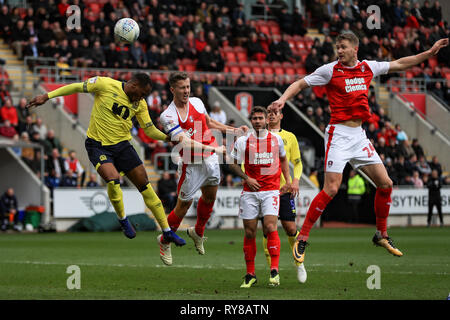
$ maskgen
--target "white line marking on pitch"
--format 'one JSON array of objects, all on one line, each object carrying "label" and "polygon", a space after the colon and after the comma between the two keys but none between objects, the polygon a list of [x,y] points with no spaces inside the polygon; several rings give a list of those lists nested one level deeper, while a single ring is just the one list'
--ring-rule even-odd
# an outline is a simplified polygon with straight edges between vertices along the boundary
[{"label": "white line marking on pitch", "polygon": [[[155,265],[117,264],[100,264],[83,262],[75,264],[85,266],[120,267],[147,268],[151,267],[162,268],[181,268],[204,269],[214,269],[221,268],[231,270],[241,270],[246,266],[236,266],[214,265],[176,265],[168,266],[159,264]],[[35,261],[1,261],[0,264],[24,264],[47,265],[67,265],[73,262],[67,262]],[[393,274],[409,274],[428,275],[432,274],[437,275],[450,275],[450,273],[444,272],[429,273],[421,272],[421,273],[409,271],[386,271],[382,273]],[[349,273],[366,273],[366,270],[337,270],[339,269],[329,270],[307,269],[308,272],[329,272],[340,273],[344,272]],[[325,264],[313,264],[309,265],[306,265],[306,267],[320,267],[325,266]],[[265,264],[257,264],[256,267],[258,268],[265,267]],[[290,270],[293,268],[280,268],[280,270]],[[341,264],[341,265],[336,264],[334,265],[326,265],[328,266],[346,266]]]}]

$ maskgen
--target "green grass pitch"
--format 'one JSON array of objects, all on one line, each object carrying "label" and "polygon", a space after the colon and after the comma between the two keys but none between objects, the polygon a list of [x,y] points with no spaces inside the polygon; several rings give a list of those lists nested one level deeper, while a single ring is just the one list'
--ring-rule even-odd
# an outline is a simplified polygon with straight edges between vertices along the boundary
[{"label": "green grass pitch", "polygon": [[[391,228],[390,233],[396,244],[404,253],[404,257],[398,258],[388,254],[384,248],[374,247],[371,242],[374,230],[370,228],[356,229],[313,229],[310,236],[305,263],[309,277],[305,284],[298,283],[289,245],[284,232],[280,230],[281,246],[280,269],[281,285],[277,287],[268,287],[269,271],[262,251],[261,230],[258,230],[256,268],[258,283],[250,289],[239,289],[245,270],[242,247],[243,230],[207,230],[206,255],[198,255],[190,238],[183,231],[178,232],[187,240],[187,245],[181,248],[171,247],[174,263],[171,267],[163,265],[159,258],[159,248],[156,241],[157,232],[139,232],[134,240],[126,239],[121,232],[103,233],[4,234],[0,234],[0,299],[142,299],[201,300],[210,299],[231,300],[235,299],[244,300],[274,299],[279,300],[322,299],[392,299],[445,300],[450,292],[450,228]],[[68,290],[66,284],[69,275],[66,268],[71,265],[79,265],[81,272],[81,289]],[[367,289],[367,279],[372,275],[366,272],[369,265],[377,265],[381,271],[381,289]]]}]

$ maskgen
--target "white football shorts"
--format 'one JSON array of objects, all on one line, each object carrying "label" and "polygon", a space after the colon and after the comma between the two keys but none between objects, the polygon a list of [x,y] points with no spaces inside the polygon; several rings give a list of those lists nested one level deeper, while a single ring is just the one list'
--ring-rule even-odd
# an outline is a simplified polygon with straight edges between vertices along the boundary
[{"label": "white football shorts", "polygon": [[178,166],[179,181],[178,182],[178,197],[183,201],[189,201],[193,199],[195,194],[201,187],[210,185],[215,186],[219,185],[220,181],[220,168],[217,154],[214,153],[199,164],[185,164],[180,162]]},{"label": "white football shorts", "polygon": [[383,164],[375,149],[366,135],[364,129],[360,126],[355,128],[339,124],[334,124],[332,125],[328,125],[325,131],[325,159],[324,163],[325,167],[325,172],[329,172],[342,173],[347,162],[349,162],[356,169],[362,166],[374,164]]},{"label": "white football shorts", "polygon": [[266,215],[271,215],[278,216],[280,203],[280,194],[279,190],[271,190],[267,191],[260,191],[256,192],[242,191],[240,199],[239,208],[239,217],[243,219],[254,219],[262,217]]}]

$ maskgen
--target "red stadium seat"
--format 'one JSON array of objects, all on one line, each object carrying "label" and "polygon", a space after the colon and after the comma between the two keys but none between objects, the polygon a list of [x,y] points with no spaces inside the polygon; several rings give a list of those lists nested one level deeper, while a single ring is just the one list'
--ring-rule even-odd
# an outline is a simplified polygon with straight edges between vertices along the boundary
[{"label": "red stadium seat", "polygon": [[225,52],[225,57],[224,57],[226,61],[231,62],[237,62],[236,57],[234,52]]},{"label": "red stadium seat", "polygon": [[242,73],[246,74],[247,75],[252,73],[251,70],[251,68],[246,66],[244,67],[242,67],[240,68]]},{"label": "red stadium seat", "polygon": [[271,64],[271,65],[273,68],[277,67],[281,67],[281,63],[278,61],[273,61]]},{"label": "red stadium seat", "polygon": [[450,68],[446,67],[443,67],[441,71],[442,78],[443,77],[448,77],[446,76],[450,74]]},{"label": "red stadium seat", "polygon": [[235,53],[242,52],[247,52],[247,51],[244,47],[240,46],[235,46],[234,48],[233,46],[233,50]]},{"label": "red stadium seat", "polygon": [[406,71],[406,78],[409,79],[414,78],[414,73],[411,71]]},{"label": "red stadium seat", "polygon": [[297,74],[300,75],[306,75],[307,73],[306,69],[304,67],[300,67],[296,69]]},{"label": "red stadium seat", "polygon": [[274,71],[272,67],[264,67],[264,74],[269,75],[274,73]]},{"label": "red stadium seat", "polygon": [[280,66],[279,67],[275,67],[274,70],[277,75],[284,75],[285,73],[284,69]]},{"label": "red stadium seat", "polygon": [[270,35],[270,31],[268,26],[267,25],[263,25],[259,27],[259,32],[262,33],[266,34],[268,36]]},{"label": "red stadium seat", "polygon": [[184,65],[184,70],[185,68],[184,72],[185,71],[191,72],[196,71],[196,65],[194,64],[186,64],[188,65]]},{"label": "red stadium seat", "polygon": [[270,29],[272,35],[281,35],[281,31],[279,26],[277,25],[273,25],[275,26],[271,26]]},{"label": "red stadium seat", "polygon": [[236,57],[237,57],[237,61],[241,62],[242,61],[246,61],[248,60],[247,53],[245,52],[237,52]]},{"label": "red stadium seat", "polygon": [[428,61],[430,68],[434,69],[438,64],[438,61],[436,56],[434,56],[430,58],[429,59]]},{"label": "red stadium seat", "polygon": [[294,68],[292,67],[288,67],[283,70],[285,70],[285,74],[287,75],[294,76],[296,75],[296,72]]},{"label": "red stadium seat", "polygon": [[262,74],[255,74],[254,77],[254,83],[257,84],[261,83],[262,82],[264,78]]},{"label": "red stadium seat", "polygon": [[234,74],[240,74],[241,72],[241,71],[240,67],[236,65],[237,66],[234,66],[230,67],[230,72]]},{"label": "red stadium seat", "polygon": [[252,73],[257,74],[262,74],[263,72],[262,68],[258,66],[254,67],[252,67]]},{"label": "red stadium seat", "polygon": [[403,32],[399,32],[395,34],[395,39],[396,37],[397,42],[401,43],[405,38],[405,33]]}]

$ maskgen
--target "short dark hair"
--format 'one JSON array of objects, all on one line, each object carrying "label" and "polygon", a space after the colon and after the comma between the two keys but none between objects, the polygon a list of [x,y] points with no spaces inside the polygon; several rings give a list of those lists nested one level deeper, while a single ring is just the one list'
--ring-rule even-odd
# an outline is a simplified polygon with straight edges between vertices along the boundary
[{"label": "short dark hair", "polygon": [[174,87],[177,82],[181,80],[185,80],[189,78],[189,75],[185,72],[174,72],[170,74],[169,79],[169,85],[170,87]]},{"label": "short dark hair", "polygon": [[152,83],[151,79],[148,74],[144,73],[136,73],[132,75],[131,80],[133,82],[137,82],[138,84],[141,88],[145,88],[148,84],[149,85],[152,87]]},{"label": "short dark hair", "polygon": [[252,117],[255,113],[264,113],[264,114],[267,119],[267,109],[265,107],[259,106],[254,106],[251,111],[250,116],[251,119]]},{"label": "short dark hair", "polygon": [[336,42],[342,41],[343,40],[347,40],[352,44],[356,46],[360,45],[359,44],[359,40],[357,36],[352,32],[351,31],[347,31],[339,34],[336,40]]}]

